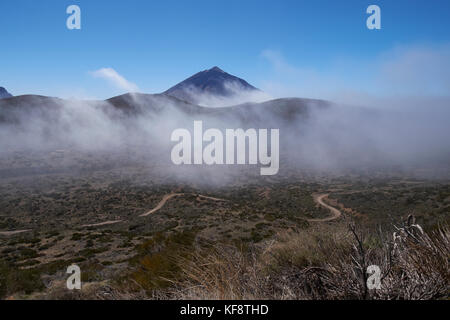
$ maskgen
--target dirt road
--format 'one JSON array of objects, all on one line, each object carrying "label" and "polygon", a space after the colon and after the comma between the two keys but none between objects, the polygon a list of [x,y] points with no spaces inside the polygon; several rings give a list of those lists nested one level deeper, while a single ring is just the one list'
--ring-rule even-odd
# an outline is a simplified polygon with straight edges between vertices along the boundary
[{"label": "dirt road", "polygon": [[158,204],[156,207],[145,213],[140,215],[140,217],[144,217],[149,215],[161,209],[165,204],[168,200],[176,196],[184,195],[184,193],[173,193],[165,195],[164,195],[162,199]]},{"label": "dirt road", "polygon": [[[189,195],[185,193],[171,193],[164,196],[163,197],[156,207],[145,213],[140,215],[140,217],[144,217],[154,213],[159,210],[165,205],[168,200],[176,196],[187,195]],[[188,194],[191,195],[195,195],[198,197],[215,201],[227,201],[227,200],[198,194]]]},{"label": "dirt road", "polygon": [[111,221],[100,222],[102,223],[88,224],[83,225],[80,227],[91,227],[107,225],[123,222],[123,220],[109,220]]},{"label": "dirt road", "polygon": [[207,196],[199,194],[197,194],[198,197],[211,200],[216,201],[225,201],[223,202],[229,201],[224,199],[213,197]]},{"label": "dirt road", "polygon": [[[321,206],[331,211],[332,215],[326,218],[311,219],[307,219],[307,221],[312,222],[325,222],[335,220],[341,216],[341,211],[325,203],[325,202],[322,200],[330,194],[322,194],[314,196],[314,200]],[[161,209],[165,205],[167,201],[174,197],[178,196],[187,195],[186,193],[171,193],[163,196],[161,200],[157,205],[157,206],[143,214],[139,215],[139,217],[144,217],[154,213]],[[92,227],[101,226],[119,223],[124,222],[124,220],[110,220],[105,222],[90,224],[86,224],[80,227]],[[29,229],[26,230],[6,231],[0,231],[0,235],[8,236],[24,232],[32,231]],[[198,197],[215,201],[229,201],[224,199],[207,196],[199,194],[192,194]]]},{"label": "dirt road", "polygon": [[322,200],[330,194],[321,194],[319,195],[314,196],[314,200],[321,206],[331,211],[332,215],[331,216],[326,218],[312,219],[307,219],[307,221],[312,222],[324,222],[331,221],[337,219],[342,215],[341,211],[336,208],[329,205]]},{"label": "dirt road", "polygon": [[[162,200],[158,203],[156,207],[145,213],[140,215],[140,217],[144,217],[149,215],[161,209],[169,199],[170,199],[177,196],[185,195],[185,193],[171,193],[163,196]],[[97,223],[80,225],[84,228],[89,227],[94,227],[108,225],[125,222],[124,220],[109,220],[103,222]],[[9,236],[20,233],[30,231],[32,230],[17,230],[15,231],[0,231],[0,235]],[[198,198],[199,197],[216,201],[228,201],[226,200],[197,194]]]},{"label": "dirt road", "polygon": [[0,231],[0,235],[9,236],[25,232],[31,231],[31,229],[25,229],[27,230],[23,230],[7,231]]}]

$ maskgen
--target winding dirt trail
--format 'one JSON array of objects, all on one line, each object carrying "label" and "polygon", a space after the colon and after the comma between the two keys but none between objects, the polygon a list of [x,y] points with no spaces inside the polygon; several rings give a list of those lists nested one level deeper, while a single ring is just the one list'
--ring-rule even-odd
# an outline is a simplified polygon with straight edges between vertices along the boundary
[{"label": "winding dirt trail", "polygon": [[[163,196],[163,197],[156,207],[138,216],[141,217],[145,217],[156,212],[162,208],[166,203],[166,202],[172,198],[179,196],[186,195],[195,195],[198,197],[215,201],[229,201],[227,200],[199,194],[185,193],[171,193]],[[102,223],[87,224],[80,226],[83,227],[92,227],[108,225],[124,222],[126,221],[122,220],[109,220],[111,221],[100,222]]]},{"label": "winding dirt trail", "polygon": [[342,212],[336,208],[329,205],[324,202],[323,199],[328,196],[330,195],[328,194],[322,194],[314,196],[314,200],[321,206],[331,211],[332,215],[329,217],[325,218],[311,219],[307,219],[307,221],[312,222],[325,222],[332,221],[339,218],[342,214]]},{"label": "winding dirt trail", "polygon": [[[139,217],[144,217],[154,213],[161,209],[165,205],[167,201],[174,197],[178,196],[187,195],[194,195],[200,198],[207,199],[215,201],[229,201],[227,200],[218,198],[199,194],[189,193],[171,193],[163,196],[162,200],[158,203],[156,207],[150,210],[143,214],[139,215]],[[81,225],[82,228],[92,227],[96,227],[100,226],[109,225],[125,222],[125,220],[109,220],[102,222],[98,223],[88,224]],[[33,231],[30,229],[25,230],[5,231],[0,231],[0,236],[10,236],[24,232]]]},{"label": "winding dirt trail", "polygon": [[165,195],[156,207],[145,213],[140,215],[140,217],[144,217],[154,213],[159,210],[165,205],[168,200],[172,198],[177,196],[188,195],[195,195],[198,197],[215,201],[229,201],[227,200],[214,197],[206,196],[205,195],[188,193],[189,194],[183,193],[171,193],[166,195]]},{"label": "winding dirt trail", "polygon": [[9,236],[25,232],[28,232],[32,230],[30,229],[25,229],[27,230],[23,230],[7,231],[0,231],[0,235],[7,236]]},{"label": "winding dirt trail", "polygon": [[[211,200],[216,201],[221,201],[225,202],[229,200],[198,194],[186,193],[171,193],[163,196],[161,200],[157,205],[157,206],[143,214],[139,215],[139,217],[145,217],[156,212],[162,208],[166,203],[170,199],[178,196],[187,195],[196,195],[197,197]],[[339,218],[342,214],[340,210],[325,203],[323,199],[329,195],[329,194],[314,195],[314,200],[321,206],[329,210],[333,214],[329,217],[325,218],[310,219],[306,219],[307,221],[312,222],[325,222],[334,220]],[[108,225],[125,222],[124,220],[109,220],[103,222],[91,224],[86,224],[80,227],[92,227]],[[33,231],[30,229],[25,230],[5,231],[0,231],[0,236],[9,236],[25,232]]]},{"label": "winding dirt trail", "polygon": [[226,202],[229,200],[214,197],[202,195],[200,194],[196,194],[197,196],[198,197],[211,200],[216,201],[221,201]]},{"label": "winding dirt trail", "polygon": [[140,217],[144,217],[149,215],[161,209],[169,199],[170,199],[177,196],[184,195],[184,193],[173,193],[165,195],[164,195],[162,199],[158,204],[156,207],[145,213],[140,215]]},{"label": "winding dirt trail", "polygon": [[100,222],[102,223],[87,224],[80,226],[83,227],[91,227],[107,225],[123,222],[123,220],[108,220],[110,221]]},{"label": "winding dirt trail", "polygon": [[[194,195],[200,198],[207,199],[215,201],[228,201],[228,200],[207,196],[199,194],[185,193],[173,193],[175,192],[164,195],[160,202],[152,209],[138,216],[141,217],[145,217],[156,212],[161,209],[165,205],[167,201],[175,197],[189,194]],[[327,204],[322,200],[327,197],[328,197],[328,193],[324,194],[321,194],[314,196],[314,200],[321,206],[331,211],[331,216],[326,218],[312,219],[306,219],[307,221],[312,222],[323,222],[332,221],[338,219],[342,215],[341,211]],[[110,220],[102,222],[82,225],[81,227],[85,228],[90,227],[96,227],[114,224],[118,223],[125,222],[124,220]],[[25,229],[27,230],[4,231],[0,231],[0,236],[9,236],[14,235],[19,233],[31,231],[31,229]]]}]

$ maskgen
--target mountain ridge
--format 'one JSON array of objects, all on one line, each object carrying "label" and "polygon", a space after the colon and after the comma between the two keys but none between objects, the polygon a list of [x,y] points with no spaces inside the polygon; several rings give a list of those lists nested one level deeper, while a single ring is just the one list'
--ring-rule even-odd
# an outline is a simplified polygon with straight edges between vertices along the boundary
[{"label": "mountain ridge", "polygon": [[262,125],[270,123],[274,125],[279,121],[295,122],[298,116],[305,118],[313,109],[327,107],[333,103],[323,100],[292,98],[282,98],[270,100],[263,102],[249,102],[231,106],[216,108],[211,108],[198,105],[164,94],[145,94],[128,93],[103,100],[65,100],[60,98],[35,95],[27,95],[15,96],[8,99],[0,99],[0,110],[4,110],[0,115],[0,123],[20,122],[17,116],[19,111],[31,115],[41,115],[48,119],[56,118],[65,104],[76,103],[90,105],[100,109],[115,118],[134,117],[144,114],[151,114],[155,116],[171,110],[180,112],[186,116],[211,117],[222,120],[230,117],[241,120],[243,125]]}]

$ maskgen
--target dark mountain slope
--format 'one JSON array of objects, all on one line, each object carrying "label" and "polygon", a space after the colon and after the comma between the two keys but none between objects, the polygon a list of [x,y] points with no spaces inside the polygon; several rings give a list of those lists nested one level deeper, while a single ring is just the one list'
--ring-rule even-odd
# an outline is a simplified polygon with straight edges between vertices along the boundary
[{"label": "dark mountain slope", "polygon": [[259,90],[244,80],[235,76],[229,74],[217,67],[213,67],[213,68],[199,72],[185,80],[167,90],[163,93],[195,104],[199,103],[199,95],[211,95],[217,97],[221,97],[230,98],[241,92],[246,92],[259,91]]},{"label": "dark mountain slope", "polygon": [[12,93],[11,95],[4,87],[0,87],[0,99],[12,97]]}]

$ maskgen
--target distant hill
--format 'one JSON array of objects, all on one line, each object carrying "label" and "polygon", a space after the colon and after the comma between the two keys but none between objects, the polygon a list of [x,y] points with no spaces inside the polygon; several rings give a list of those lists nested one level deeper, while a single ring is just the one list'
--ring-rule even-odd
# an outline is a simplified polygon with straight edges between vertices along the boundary
[{"label": "distant hill", "polygon": [[4,87],[0,87],[0,99],[12,97],[12,93],[11,95]]},{"label": "distant hill", "polygon": [[111,118],[118,120],[145,115],[155,118],[164,113],[171,115],[184,114],[187,121],[206,119],[214,119],[224,123],[234,123],[235,125],[250,126],[274,127],[296,122],[299,118],[305,120],[312,109],[320,109],[328,107],[331,103],[321,100],[316,100],[296,98],[287,98],[271,100],[261,103],[246,103],[229,107],[211,108],[199,106],[165,94],[132,94],[128,93],[105,100],[84,100],[74,101],[35,95],[23,95],[0,100],[0,123],[18,123],[28,118],[39,118],[50,123],[58,120],[64,107],[72,104],[87,105],[102,111]]},{"label": "distant hill", "polygon": [[203,96],[208,95],[216,97],[232,98],[232,97],[243,93],[258,92],[261,91],[244,80],[228,73],[216,66],[210,69],[199,72],[190,77],[167,90],[163,93],[191,103],[198,104]]}]

